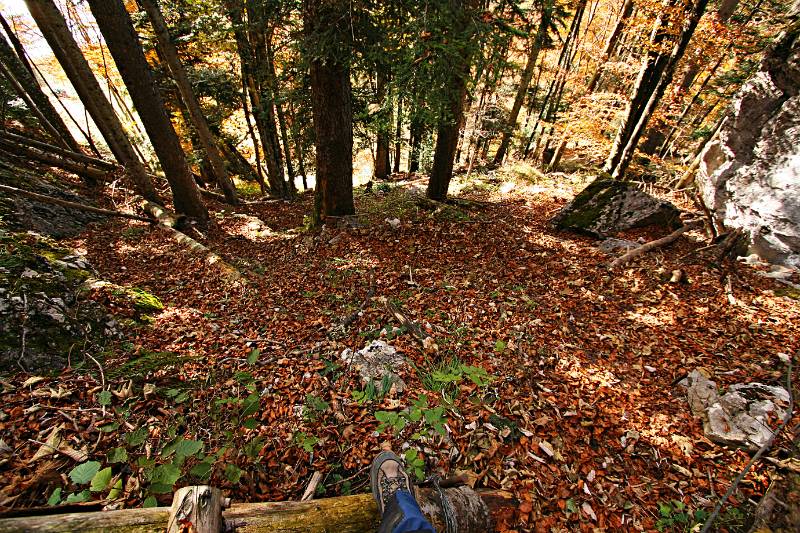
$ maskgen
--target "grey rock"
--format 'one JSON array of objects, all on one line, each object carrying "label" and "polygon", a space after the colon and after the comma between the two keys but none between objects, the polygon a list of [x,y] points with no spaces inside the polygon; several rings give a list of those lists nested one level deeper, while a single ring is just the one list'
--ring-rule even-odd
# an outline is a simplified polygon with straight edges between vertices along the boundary
[{"label": "grey rock", "polygon": [[782,38],[766,56],[758,73],[743,86],[732,102],[727,119],[714,139],[708,143],[701,156],[701,164],[695,180],[703,201],[716,218],[728,228],[741,228],[750,234],[750,251],[771,262],[800,267],[800,94],[800,31],[794,30]]},{"label": "grey rock", "polygon": [[383,341],[375,340],[362,349],[355,352],[348,348],[341,353],[340,357],[344,363],[358,372],[364,385],[373,381],[379,393],[384,394],[388,392],[383,390],[384,379],[391,383],[390,388],[398,392],[405,390],[406,385],[396,372],[408,365],[405,358],[398,354],[395,348]]},{"label": "grey rock", "polygon": [[702,419],[706,436],[711,440],[726,445],[746,448],[751,451],[756,451],[772,437],[773,432],[769,424],[770,420],[785,417],[784,405],[789,404],[789,393],[781,387],[758,383],[738,384],[731,386],[725,394],[720,396],[715,383],[695,369],[681,384],[687,388],[687,396],[690,407],[694,415]]},{"label": "grey rock", "polygon": [[612,180],[595,180],[582,191],[551,220],[551,224],[558,229],[575,231],[602,238],[633,228],[655,225],[676,228],[681,225],[679,210],[672,204],[655,198],[645,193],[630,183]]}]

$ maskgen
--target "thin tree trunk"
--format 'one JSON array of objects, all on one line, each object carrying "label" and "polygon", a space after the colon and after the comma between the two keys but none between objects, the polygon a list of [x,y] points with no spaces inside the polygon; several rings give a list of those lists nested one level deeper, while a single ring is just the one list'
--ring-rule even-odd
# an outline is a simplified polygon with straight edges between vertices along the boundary
[{"label": "thin tree trunk", "polygon": [[402,98],[398,97],[397,102],[397,111],[395,135],[394,160],[393,172],[396,174],[400,172],[400,162],[402,150],[402,140],[403,118],[403,102]]},{"label": "thin tree trunk", "polygon": [[655,109],[667,87],[672,80],[675,69],[683,54],[708,4],[708,0],[698,0],[685,14],[685,18],[679,40],[673,48],[668,63],[660,77],[657,85],[641,112],[640,117],[630,134],[629,139],[624,148],[621,152],[618,165],[611,171],[612,179],[622,179],[633,155],[634,151],[651,115]]},{"label": "thin tree trunk", "polygon": [[62,15],[52,0],[25,0],[29,11],[87,110],[100,131],[118,162],[124,167],[136,191],[149,201],[159,201],[153,184],[119,120],[72,35]]},{"label": "thin tree trunk", "polygon": [[298,167],[302,180],[304,190],[308,189],[307,175],[305,167],[305,151],[303,146],[302,137],[298,130],[299,126],[292,101],[289,98],[289,110],[292,122],[291,125],[292,137],[294,141],[298,156]]},{"label": "thin tree trunk", "polygon": [[6,77],[22,99],[26,102],[32,113],[36,114],[43,128],[51,134],[57,142],[74,151],[79,151],[80,147],[57,111],[39,85],[20,56],[14,51],[4,38],[0,37],[0,61]]},{"label": "thin tree trunk", "polygon": [[154,80],[129,16],[121,0],[89,0],[89,5],[99,28],[102,33],[119,72],[127,88],[157,155],[171,188],[176,211],[203,222],[207,220],[208,214],[189,168],[178,137],[168,116],[162,100],[156,88]]},{"label": "thin tree trunk", "polygon": [[650,49],[643,60],[641,68],[626,110],[625,116],[619,128],[604,168],[606,172],[612,174],[616,171],[626,146],[636,125],[641,117],[643,109],[657,86],[668,63],[668,58],[657,51],[661,44],[668,36],[665,28],[668,24],[669,10],[676,2],[676,0],[663,0],[662,5],[664,9],[656,21],[650,39]]},{"label": "thin tree trunk", "polygon": [[194,92],[185,70],[179,59],[177,49],[172,41],[168,28],[156,0],[138,0],[145,10],[152,24],[161,54],[174,80],[193,127],[207,159],[214,177],[224,194],[227,202],[236,205],[238,201],[237,193],[228,173],[216,139],[210,129],[204,113]]},{"label": "thin tree trunk", "polygon": [[349,22],[343,27],[340,15],[349,11],[349,3],[345,0],[304,0],[304,29],[308,38],[313,42],[325,34],[327,46],[322,50],[315,50],[310,59],[310,70],[313,117],[316,134],[316,185],[319,202],[319,217],[341,217],[354,214],[352,179],[353,162],[352,109],[349,59]]},{"label": "thin tree trunk", "polygon": [[255,132],[251,120],[251,115],[249,102],[248,89],[244,67],[242,64],[241,74],[242,80],[242,104],[249,135],[253,143],[255,161],[256,163],[256,175],[262,195],[266,193],[266,185],[262,168],[258,137]]},{"label": "thin tree trunk", "polygon": [[587,87],[587,94],[593,93],[607,62],[616,46],[623,32],[622,30],[633,11],[634,5],[633,0],[624,0],[624,2],[620,17],[608,38],[599,63]]},{"label": "thin tree trunk", "polygon": [[25,49],[13,30],[1,13],[0,14],[0,23],[16,53],[16,54],[20,61],[32,77],[35,78],[34,71],[26,55]]},{"label": "thin tree trunk", "polygon": [[377,70],[377,102],[379,109],[377,116],[376,154],[375,159],[374,176],[376,180],[386,180],[391,172],[389,157],[390,148],[389,141],[389,133],[391,125],[391,118],[387,117],[386,110],[389,106],[387,98],[388,73],[385,66],[379,66]]},{"label": "thin tree trunk", "polygon": [[495,155],[493,165],[501,165],[510,144],[513,133],[516,128],[517,120],[531,82],[542,46],[546,40],[552,16],[553,0],[547,0],[542,7],[540,22],[535,36],[531,44],[526,64],[520,81],[512,108],[503,132],[501,143]]},{"label": "thin tree trunk", "polygon": [[[439,121],[433,165],[427,189],[427,197],[434,200],[442,201],[446,199],[450,181],[452,177],[454,164],[454,158],[457,147],[459,131],[463,124],[464,112],[464,106],[470,69],[471,51],[468,44],[464,44],[462,49],[458,55],[457,64],[449,65],[450,73],[445,89],[446,93],[446,104]],[[453,2],[456,20],[454,24],[454,34],[458,39],[471,38],[468,28],[469,24],[468,16],[477,4],[477,0],[457,0]]]},{"label": "thin tree trunk", "polygon": [[280,96],[280,89],[276,72],[272,44],[268,40],[267,45],[267,57],[269,73],[269,80],[272,92],[275,99],[274,104],[281,137],[281,141],[283,145],[288,177],[288,192],[293,195],[296,194],[295,177],[295,172],[292,161],[291,147],[289,143],[286,124],[285,116]]}]

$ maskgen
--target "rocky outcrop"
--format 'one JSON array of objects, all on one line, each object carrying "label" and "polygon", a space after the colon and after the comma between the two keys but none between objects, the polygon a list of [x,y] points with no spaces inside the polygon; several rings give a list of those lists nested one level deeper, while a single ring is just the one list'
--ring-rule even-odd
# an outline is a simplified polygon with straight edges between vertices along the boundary
[{"label": "rocky outcrop", "polygon": [[698,370],[694,370],[682,383],[687,389],[687,397],[692,413],[702,419],[706,436],[711,440],[721,444],[745,448],[755,452],[773,436],[769,421],[783,418],[790,400],[788,391],[781,387],[757,383],[732,385],[722,396],[718,393],[716,384]]},{"label": "rocky outcrop", "polygon": [[757,74],[744,85],[733,101],[726,121],[701,155],[701,164],[696,180],[703,201],[726,228],[741,228],[749,232],[752,252],[771,262],[800,267],[800,93],[800,29],[796,23],[771,49]]},{"label": "rocky outcrop", "polygon": [[615,180],[596,180],[584,189],[551,220],[551,224],[558,229],[571,230],[601,238],[634,228],[655,225],[677,228],[681,225],[679,210],[669,202],[659,200],[645,193],[629,183]]}]

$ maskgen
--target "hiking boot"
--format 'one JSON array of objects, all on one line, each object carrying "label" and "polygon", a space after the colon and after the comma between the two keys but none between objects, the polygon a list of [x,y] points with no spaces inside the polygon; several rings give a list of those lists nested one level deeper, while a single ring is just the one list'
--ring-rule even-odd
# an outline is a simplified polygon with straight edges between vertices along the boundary
[{"label": "hiking boot", "polygon": [[409,492],[413,499],[414,495],[411,481],[409,476],[405,470],[401,458],[391,451],[386,451],[379,454],[374,460],[372,464],[370,476],[372,493],[378,506],[381,515],[383,515],[386,508],[392,497],[400,490]]}]

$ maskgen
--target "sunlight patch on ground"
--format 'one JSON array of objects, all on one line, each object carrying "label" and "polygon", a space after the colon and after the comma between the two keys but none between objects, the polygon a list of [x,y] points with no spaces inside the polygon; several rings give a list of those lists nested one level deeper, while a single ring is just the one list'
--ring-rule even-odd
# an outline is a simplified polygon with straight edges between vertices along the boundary
[{"label": "sunlight patch on ground", "polygon": [[676,319],[674,311],[652,307],[648,310],[634,311],[629,311],[625,313],[625,317],[634,322],[652,327],[671,326],[676,325]]}]

